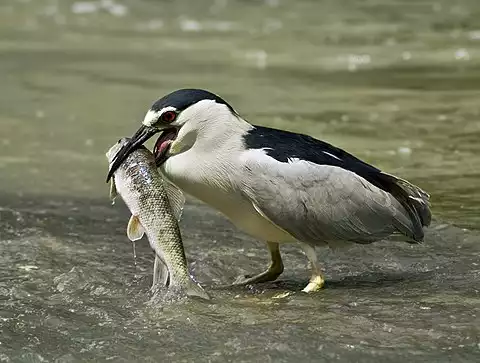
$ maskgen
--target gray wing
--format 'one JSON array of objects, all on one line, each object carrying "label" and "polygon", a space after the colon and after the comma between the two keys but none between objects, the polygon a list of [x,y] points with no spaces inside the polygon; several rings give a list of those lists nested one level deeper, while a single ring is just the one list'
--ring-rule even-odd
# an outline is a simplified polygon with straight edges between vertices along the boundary
[{"label": "gray wing", "polygon": [[251,150],[244,153],[242,162],[244,166],[242,188],[243,193],[251,200],[255,207],[262,215],[297,239],[312,244],[338,240],[367,243],[383,238],[395,232],[411,235],[414,227],[405,208],[390,194],[375,186],[353,172],[332,165],[321,165],[298,159],[291,159],[286,162],[280,162],[268,156],[261,150]]}]

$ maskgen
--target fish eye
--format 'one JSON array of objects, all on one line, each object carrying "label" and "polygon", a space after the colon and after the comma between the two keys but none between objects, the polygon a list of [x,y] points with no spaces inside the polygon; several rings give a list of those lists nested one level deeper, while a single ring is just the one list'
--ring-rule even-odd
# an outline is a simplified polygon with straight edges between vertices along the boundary
[{"label": "fish eye", "polygon": [[176,118],[177,117],[177,113],[173,111],[165,111],[161,116],[161,120],[164,122],[169,123],[173,122]]}]

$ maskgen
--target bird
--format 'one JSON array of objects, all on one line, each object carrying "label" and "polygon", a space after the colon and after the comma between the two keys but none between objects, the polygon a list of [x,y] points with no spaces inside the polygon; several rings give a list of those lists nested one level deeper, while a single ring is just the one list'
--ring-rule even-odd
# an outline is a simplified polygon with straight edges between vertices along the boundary
[{"label": "bird", "polygon": [[334,247],[347,243],[369,244],[399,234],[408,243],[423,243],[425,229],[431,222],[430,195],[419,187],[394,175],[384,172],[338,147],[305,134],[251,124],[219,95],[203,89],[188,88],[176,90],[156,100],[148,110],[140,127],[127,144],[117,153],[107,176],[107,182],[118,167],[130,153],[155,135],[160,133],[153,149],[157,165],[165,178],[189,195],[220,211],[239,229],[251,236],[266,243],[271,260],[267,269],[261,273],[239,277],[229,286],[242,286],[276,280],[283,272],[284,266],[279,246],[286,243],[297,243],[303,251],[310,264],[311,276],[303,291],[308,293],[323,289],[325,281],[324,274],[316,254],[316,246]]}]

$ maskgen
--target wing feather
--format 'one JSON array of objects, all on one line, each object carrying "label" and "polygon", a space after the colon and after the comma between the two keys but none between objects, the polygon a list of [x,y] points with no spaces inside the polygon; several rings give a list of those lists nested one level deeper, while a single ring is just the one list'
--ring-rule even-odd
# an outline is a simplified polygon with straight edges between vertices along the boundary
[{"label": "wing feather", "polygon": [[399,201],[389,193],[377,187],[355,173],[336,166],[328,165],[320,165],[304,160],[292,159],[287,162],[281,162],[269,156],[262,150],[249,150],[244,153],[242,162],[245,167],[242,188],[243,193],[250,199],[259,213],[299,240],[314,244],[328,241],[343,240],[361,243],[369,243],[387,236],[398,231],[412,238],[414,226],[408,213]]}]

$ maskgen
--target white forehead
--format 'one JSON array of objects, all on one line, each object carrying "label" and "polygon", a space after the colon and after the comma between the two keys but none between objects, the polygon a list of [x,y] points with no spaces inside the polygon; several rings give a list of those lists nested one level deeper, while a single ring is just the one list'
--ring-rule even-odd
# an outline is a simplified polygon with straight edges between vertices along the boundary
[{"label": "white forehead", "polygon": [[142,120],[142,124],[149,127],[154,125],[159,119],[160,116],[164,113],[168,111],[175,111],[176,113],[177,109],[172,106],[168,106],[160,110],[154,110],[150,109],[146,114],[143,121]]}]

